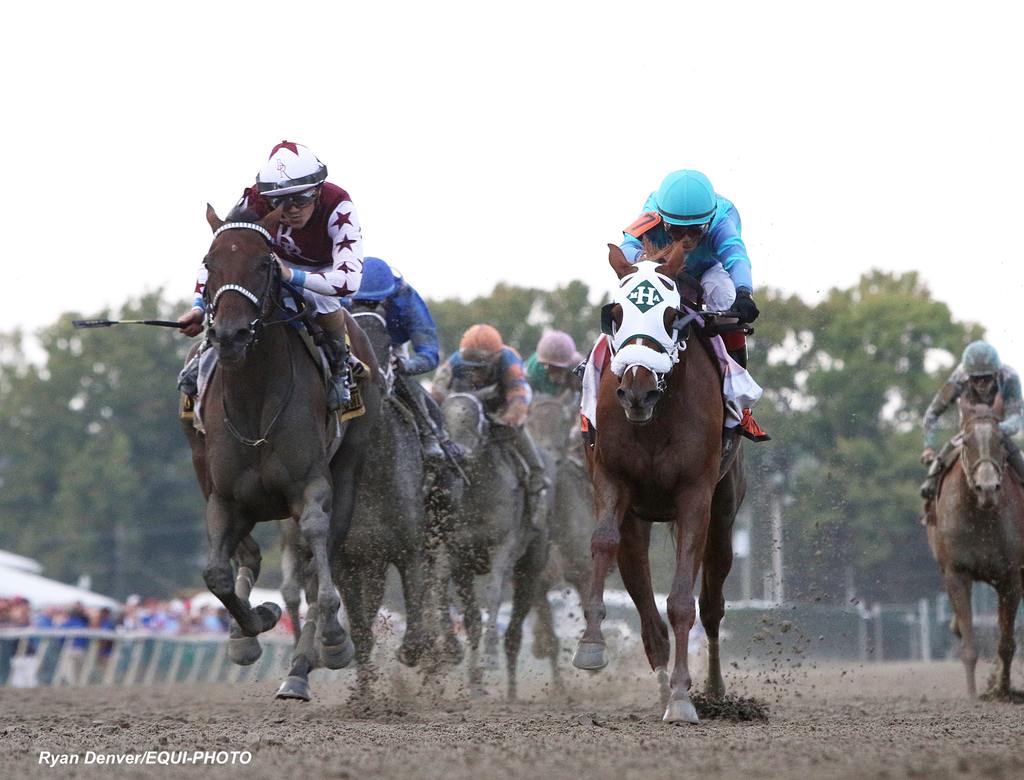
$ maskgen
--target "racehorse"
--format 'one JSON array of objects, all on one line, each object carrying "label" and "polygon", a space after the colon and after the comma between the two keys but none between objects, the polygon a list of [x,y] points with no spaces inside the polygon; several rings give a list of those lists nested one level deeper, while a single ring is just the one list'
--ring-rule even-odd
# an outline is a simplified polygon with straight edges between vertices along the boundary
[{"label": "racehorse", "polygon": [[[652,260],[630,265],[618,247],[609,244],[609,262],[620,280],[611,310],[612,345],[616,352],[610,370],[603,372],[598,390],[595,441],[588,449],[588,465],[594,488],[597,525],[592,537],[593,575],[585,609],[586,627],[572,662],[579,668],[598,671],[608,663],[601,626],[605,613],[603,596],[605,577],[616,560],[623,581],[640,614],[643,644],[649,662],[662,680],[666,722],[698,722],[689,693],[691,681],[687,658],[688,635],[695,619],[694,586],[701,568],[700,615],[709,640],[707,693],[720,698],[725,692],[719,657],[719,624],[724,613],[723,585],[732,563],[731,527],[745,492],[741,457],[737,457],[719,481],[723,421],[722,382],[709,348],[681,316],[677,276],[685,260],[678,243],[658,253],[647,251]],[[652,522],[672,522],[677,562],[666,609],[675,637],[675,660],[667,692],[664,683],[670,652],[669,634],[654,602],[648,551]]]},{"label": "racehorse", "polygon": [[575,590],[583,608],[590,569],[590,537],[593,530],[593,491],[586,468],[578,415],[579,405],[578,393],[556,395],[535,395],[531,405],[527,425],[533,438],[549,467],[549,478],[552,484],[547,521],[548,538],[550,544],[549,559],[536,592],[533,653],[537,658],[549,658],[555,685],[561,687],[559,663],[560,641],[555,628],[548,593],[558,582],[567,581]]},{"label": "racehorse", "polygon": [[[253,663],[262,653],[256,636],[276,625],[281,609],[269,602],[253,609],[248,597],[259,573],[260,551],[250,534],[256,522],[294,517],[312,559],[306,578],[309,613],[293,662],[292,675],[303,679],[319,658],[327,668],[342,668],[350,662],[355,649],[337,617],[341,599],[331,579],[330,557],[349,527],[356,477],[366,445],[366,431],[373,421],[374,384],[363,381],[368,414],[342,425],[327,409],[325,383],[294,322],[298,315],[286,309],[281,297],[279,265],[271,247],[280,216],[278,210],[259,220],[250,211],[231,215],[223,222],[209,206],[206,217],[215,235],[204,261],[209,273],[204,293],[209,319],[207,338],[217,352],[217,366],[202,399],[203,436],[186,426],[198,480],[205,497],[209,558],[202,576],[233,618],[229,654],[236,663]],[[349,331],[354,353],[369,366],[371,379],[379,373],[364,336],[350,320]]]},{"label": "racehorse", "polygon": [[374,674],[370,661],[374,641],[373,626],[383,601],[388,566],[393,564],[400,574],[406,617],[406,629],[397,658],[404,664],[414,667],[433,639],[424,617],[423,601],[430,590],[426,583],[424,556],[425,497],[424,492],[424,465],[415,415],[394,392],[395,376],[391,367],[391,340],[383,313],[378,306],[366,306],[357,302],[352,315],[366,334],[384,374],[385,390],[380,414],[371,433],[373,467],[365,472],[358,488],[355,512],[350,530],[339,551],[336,562],[339,573],[338,583],[346,608],[356,648],[357,692],[362,695],[369,694]]},{"label": "racehorse", "polygon": [[1012,473],[1004,480],[1005,452],[997,411],[988,406],[962,404],[963,434],[960,456],[942,479],[935,505],[935,522],[927,530],[930,548],[939,565],[954,613],[951,629],[962,638],[961,657],[966,672],[968,696],[976,696],[975,668],[977,657],[971,606],[971,592],[973,581],[988,582],[998,593],[998,619],[1000,630],[998,653],[1001,663],[997,693],[1009,694],[1011,664],[1015,650],[1014,627],[1016,614],[1022,595],[1022,567],[1024,563],[1024,492],[1019,481]]},{"label": "racehorse", "polygon": [[468,391],[448,395],[441,407],[449,437],[466,453],[464,464],[470,483],[465,486],[460,505],[445,530],[452,579],[464,610],[464,620],[469,646],[469,681],[474,693],[482,693],[483,670],[480,664],[479,647],[483,629],[475,589],[476,575],[488,575],[484,600],[488,612],[485,651],[489,657],[496,653],[498,638],[498,615],[504,589],[509,582],[514,583],[512,610],[504,638],[508,680],[508,699],[515,700],[517,693],[516,665],[521,644],[523,623],[533,603],[541,574],[546,563],[547,544],[544,529],[534,528],[527,517],[527,497],[524,467],[510,442],[507,427],[488,418],[480,397]]}]

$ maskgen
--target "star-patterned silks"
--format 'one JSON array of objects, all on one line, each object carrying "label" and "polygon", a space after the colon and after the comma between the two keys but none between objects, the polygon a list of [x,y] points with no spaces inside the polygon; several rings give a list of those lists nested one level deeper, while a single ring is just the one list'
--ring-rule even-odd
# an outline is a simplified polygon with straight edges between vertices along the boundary
[{"label": "star-patterned silks", "polygon": [[346,237],[341,240],[335,243],[335,248],[342,250],[349,249],[357,242],[357,239]]},{"label": "star-patterned silks", "polygon": [[343,213],[337,210],[334,221],[331,224],[331,226],[340,228],[346,224],[351,225],[351,212],[347,213]]}]

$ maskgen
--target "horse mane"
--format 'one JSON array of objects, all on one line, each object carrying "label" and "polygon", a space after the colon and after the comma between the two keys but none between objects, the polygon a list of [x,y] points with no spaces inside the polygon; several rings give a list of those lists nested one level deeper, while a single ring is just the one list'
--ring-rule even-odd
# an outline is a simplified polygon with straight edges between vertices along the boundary
[{"label": "horse mane", "polygon": [[239,203],[225,216],[225,223],[258,222],[262,218],[254,210]]}]

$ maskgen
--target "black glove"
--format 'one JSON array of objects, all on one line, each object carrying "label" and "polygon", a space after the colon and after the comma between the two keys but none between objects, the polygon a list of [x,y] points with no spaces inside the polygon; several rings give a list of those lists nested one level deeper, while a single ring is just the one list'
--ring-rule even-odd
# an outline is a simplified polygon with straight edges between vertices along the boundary
[{"label": "black glove", "polygon": [[759,311],[751,296],[751,292],[744,289],[738,291],[732,308],[738,315],[739,320],[743,322],[750,323],[754,322],[759,315]]}]

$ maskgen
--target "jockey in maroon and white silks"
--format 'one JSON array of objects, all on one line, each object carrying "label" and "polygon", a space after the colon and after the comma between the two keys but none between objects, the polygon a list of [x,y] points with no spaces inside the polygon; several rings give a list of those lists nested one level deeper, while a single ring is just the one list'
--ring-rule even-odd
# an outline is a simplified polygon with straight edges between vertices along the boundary
[{"label": "jockey in maroon and white silks", "polygon": [[[307,300],[321,315],[341,309],[340,297],[350,296],[359,289],[362,274],[363,252],[361,233],[357,213],[349,194],[339,186],[326,181],[318,186],[319,194],[312,214],[301,228],[295,229],[282,220],[275,234],[275,248],[284,266],[292,270],[291,282],[305,290]],[[258,184],[246,189],[235,209],[249,209],[260,219],[273,210],[270,196],[260,193]],[[204,266],[197,273],[194,307],[203,309],[202,296],[207,274]],[[287,149],[288,144],[276,146],[271,158]]]}]

